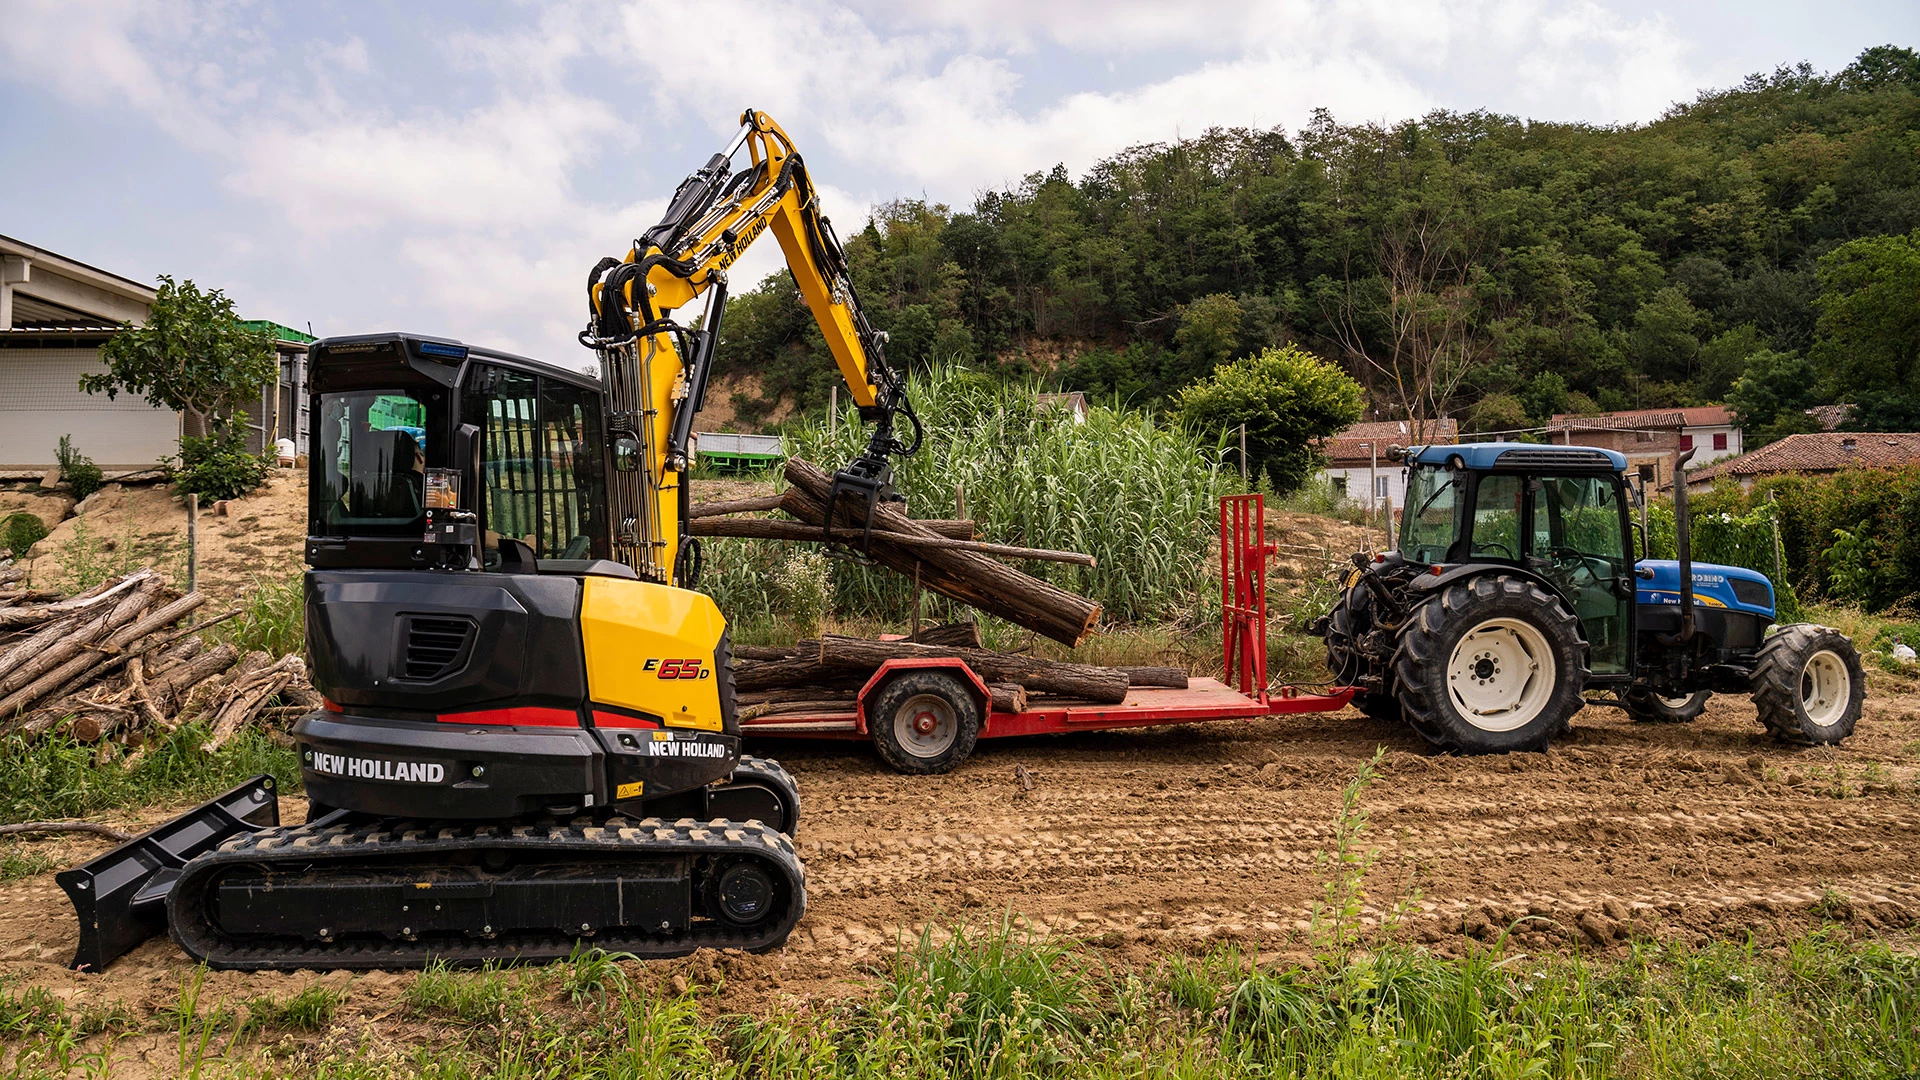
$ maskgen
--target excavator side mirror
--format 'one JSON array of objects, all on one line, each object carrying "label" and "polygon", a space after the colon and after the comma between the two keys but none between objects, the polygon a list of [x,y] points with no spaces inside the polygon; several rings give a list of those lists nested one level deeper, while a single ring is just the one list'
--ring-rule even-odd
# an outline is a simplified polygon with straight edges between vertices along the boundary
[{"label": "excavator side mirror", "polygon": [[641,455],[639,441],[631,436],[620,436],[613,443],[613,468],[619,472],[633,472],[638,469]]}]

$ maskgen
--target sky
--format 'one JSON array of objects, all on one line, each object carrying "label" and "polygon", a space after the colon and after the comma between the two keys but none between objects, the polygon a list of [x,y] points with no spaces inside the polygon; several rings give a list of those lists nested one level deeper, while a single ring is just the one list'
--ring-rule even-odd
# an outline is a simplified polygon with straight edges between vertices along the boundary
[{"label": "sky", "polygon": [[[296,4],[210,0],[4,0],[0,15],[0,233],[143,282],[163,273],[227,291],[242,313],[325,335],[411,329],[584,367],[585,274],[602,255],[620,256],[657,217],[678,181],[727,143],[744,108],[765,110],[793,136],[841,236],[857,231],[876,202],[916,197],[964,208],[978,195],[1063,163],[1073,175],[1127,146],[1195,135],[1212,126],[1301,127],[1319,106],[1344,123],[1391,122],[1442,108],[1601,124],[1645,123],[1701,91],[1799,61],[1835,71],[1872,44],[1920,45],[1920,4],[1905,2],[1402,0],[1140,3],[1093,0],[633,0]],[[780,267],[777,244],[765,239],[733,271],[747,284]]]}]

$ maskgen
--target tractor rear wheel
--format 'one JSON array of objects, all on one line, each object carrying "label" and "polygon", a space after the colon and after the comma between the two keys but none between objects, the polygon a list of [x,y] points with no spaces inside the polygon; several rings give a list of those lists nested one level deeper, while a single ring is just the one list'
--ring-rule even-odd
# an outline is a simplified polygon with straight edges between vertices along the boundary
[{"label": "tractor rear wheel", "polygon": [[1583,706],[1588,649],[1574,616],[1557,597],[1532,581],[1507,573],[1491,572],[1448,586],[1416,610],[1401,642],[1395,670],[1403,711],[1416,730],[1433,742],[1462,753],[1542,751],[1565,730],[1573,714]]},{"label": "tractor rear wheel", "polygon": [[1861,712],[1866,682],[1859,656],[1850,638],[1835,629],[1811,624],[1790,624],[1766,638],[1758,651],[1751,686],[1758,718],[1777,739],[1810,745],[1834,745],[1852,733]]},{"label": "tractor rear wheel", "polygon": [[879,755],[898,772],[928,775],[948,772],[968,758],[977,743],[981,721],[981,708],[973,691],[958,677],[941,670],[924,670],[899,673],[876,691],[867,710],[868,733]]},{"label": "tractor rear wheel", "polygon": [[1653,723],[1679,723],[1690,722],[1702,714],[1712,691],[1704,690],[1675,697],[1663,695],[1649,687],[1635,686],[1622,693],[1622,701],[1634,722]]}]

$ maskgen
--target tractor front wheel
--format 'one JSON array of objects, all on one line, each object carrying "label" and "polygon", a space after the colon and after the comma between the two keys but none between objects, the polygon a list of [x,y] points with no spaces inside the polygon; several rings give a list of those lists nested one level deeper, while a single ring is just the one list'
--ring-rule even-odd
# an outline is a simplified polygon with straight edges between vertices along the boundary
[{"label": "tractor front wheel", "polygon": [[1565,730],[1573,714],[1583,706],[1582,693],[1588,676],[1587,649],[1574,616],[1558,598],[1533,582],[1515,575],[1492,572],[1450,585],[1418,609],[1402,639],[1395,668],[1402,709],[1416,730],[1433,742],[1462,753],[1542,751]]},{"label": "tractor front wheel", "polygon": [[1778,740],[1815,745],[1834,745],[1852,733],[1862,710],[1865,680],[1859,656],[1850,638],[1833,628],[1809,624],[1790,624],[1769,635],[1759,649],[1752,678],[1752,697],[1759,719]]},{"label": "tractor front wheel", "polygon": [[1662,695],[1648,687],[1637,686],[1629,689],[1621,696],[1629,716],[1636,722],[1649,723],[1679,723],[1690,722],[1702,714],[1712,691],[1705,690],[1674,696]]}]

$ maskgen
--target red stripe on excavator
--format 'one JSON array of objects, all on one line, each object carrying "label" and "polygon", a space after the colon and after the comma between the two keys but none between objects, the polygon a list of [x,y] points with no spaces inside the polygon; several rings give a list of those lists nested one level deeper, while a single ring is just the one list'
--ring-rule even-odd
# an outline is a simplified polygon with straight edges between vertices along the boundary
[{"label": "red stripe on excavator", "polygon": [[578,714],[572,710],[538,707],[511,707],[507,708],[438,715],[440,723],[462,724],[567,727],[581,727]]},{"label": "red stripe on excavator", "polygon": [[611,712],[600,709],[593,709],[592,714],[595,726],[602,728],[633,728],[656,729],[661,726],[656,721],[622,713]]}]

